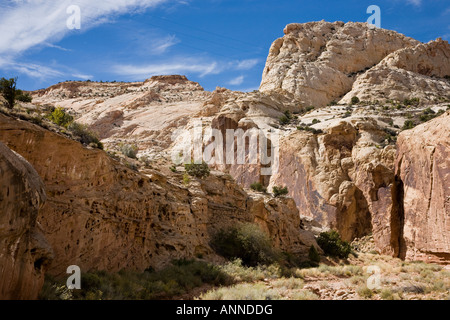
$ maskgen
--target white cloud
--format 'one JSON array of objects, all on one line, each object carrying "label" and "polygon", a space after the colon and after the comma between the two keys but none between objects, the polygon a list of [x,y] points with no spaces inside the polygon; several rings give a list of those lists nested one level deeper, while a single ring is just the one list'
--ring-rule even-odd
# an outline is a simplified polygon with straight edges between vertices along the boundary
[{"label": "white cloud", "polygon": [[26,74],[31,77],[44,79],[48,78],[57,77],[64,75],[65,74],[55,69],[37,64],[31,63],[21,63],[17,62],[4,58],[0,60],[0,68],[5,70],[9,70],[21,73]]},{"label": "white cloud", "polygon": [[167,36],[167,37],[160,39],[154,40],[152,47],[150,51],[155,54],[162,54],[166,52],[169,48],[175,45],[180,42],[175,36]]},{"label": "white cloud", "polygon": [[422,0],[406,0],[408,3],[416,6],[421,6],[422,2]]},{"label": "white cloud", "polygon": [[259,63],[259,59],[248,59],[244,60],[232,62],[232,66],[233,65],[235,69],[240,70],[248,70],[252,68],[258,64]]},{"label": "white cloud", "polygon": [[240,75],[242,76],[239,76],[229,81],[228,84],[231,85],[237,86],[242,84],[244,81],[244,76]]},{"label": "white cloud", "polygon": [[[6,54],[11,55],[21,53],[33,47],[41,44],[59,40],[67,34],[74,31],[67,29],[67,20],[70,16],[65,10],[75,2],[71,0],[48,1],[40,0],[17,0],[3,7],[0,13],[0,54]],[[79,0],[75,3],[81,8],[81,30],[83,31],[91,27],[107,21],[110,16],[127,12],[142,10],[161,4],[170,0],[125,0],[103,1]]]},{"label": "white cloud", "polygon": [[215,61],[207,62],[189,58],[180,58],[160,63],[156,63],[140,65],[122,65],[120,64],[112,67],[111,70],[115,73],[124,77],[133,79],[140,78],[140,79],[147,78],[154,75],[164,75],[179,74],[194,73],[203,76],[220,73],[222,70]]}]

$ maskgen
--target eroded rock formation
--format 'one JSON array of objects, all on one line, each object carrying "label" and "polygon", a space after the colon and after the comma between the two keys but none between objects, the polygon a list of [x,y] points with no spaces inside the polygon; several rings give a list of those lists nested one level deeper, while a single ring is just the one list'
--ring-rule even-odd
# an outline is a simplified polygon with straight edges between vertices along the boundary
[{"label": "eroded rock formation", "polygon": [[45,201],[46,197],[43,182],[31,165],[19,155],[12,151],[0,142],[0,299],[36,299],[44,281],[44,275],[52,259],[52,251],[45,238],[37,221],[38,213]]},{"label": "eroded rock formation", "polygon": [[144,270],[149,267],[159,268],[176,258],[192,258],[201,256],[211,261],[219,260],[210,247],[209,242],[212,235],[220,229],[241,222],[256,222],[268,231],[275,244],[283,250],[304,256],[315,241],[309,232],[302,230],[300,217],[293,201],[289,199],[272,199],[248,194],[234,182],[231,177],[219,172],[204,180],[194,180],[187,187],[182,184],[182,174],[166,175],[152,169],[140,173],[123,166],[111,158],[104,151],[87,149],[79,143],[29,123],[19,121],[0,115],[0,141],[5,141],[14,150],[24,155],[44,180],[48,197],[46,204],[40,212],[38,218],[55,253],[55,258],[49,270],[51,274],[62,275],[69,265],[79,265],[84,271],[93,270],[118,271],[122,269]]}]

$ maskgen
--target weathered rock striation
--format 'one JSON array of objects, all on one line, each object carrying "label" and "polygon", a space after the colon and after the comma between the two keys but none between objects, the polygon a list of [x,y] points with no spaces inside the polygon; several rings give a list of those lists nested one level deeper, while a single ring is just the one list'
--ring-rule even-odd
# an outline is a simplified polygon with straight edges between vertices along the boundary
[{"label": "weathered rock striation", "polygon": [[45,201],[46,197],[42,180],[30,164],[19,155],[12,151],[0,142],[0,299],[36,299],[44,281],[44,275],[52,258],[52,251],[45,238],[37,221],[38,213]]}]

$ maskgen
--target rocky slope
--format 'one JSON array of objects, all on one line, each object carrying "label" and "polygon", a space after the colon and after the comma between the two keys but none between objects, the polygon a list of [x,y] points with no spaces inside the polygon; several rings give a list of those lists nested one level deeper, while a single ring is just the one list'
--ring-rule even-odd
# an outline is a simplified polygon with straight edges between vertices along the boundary
[{"label": "rocky slope", "polygon": [[[284,37],[275,41],[270,50],[259,91],[250,93],[234,92],[220,87],[211,93],[183,76],[159,76],[142,82],[122,83],[66,82],[33,93],[33,104],[23,104],[30,116],[40,117],[47,107],[61,106],[77,120],[98,133],[108,152],[84,147],[78,142],[68,139],[61,128],[50,131],[28,123],[0,115],[0,140],[30,162],[44,181],[48,200],[37,218],[55,252],[55,260],[50,267],[50,274],[62,275],[68,265],[77,264],[84,270],[107,270],[159,268],[172,259],[202,257],[210,261],[220,261],[209,245],[210,237],[219,229],[240,222],[256,222],[269,233],[277,247],[303,256],[315,241],[310,230],[317,232],[330,228],[337,229],[347,241],[372,233],[377,251],[396,257],[411,259],[428,259],[448,263],[450,251],[448,240],[448,113],[412,130],[400,131],[441,114],[448,108],[450,46],[442,39],[423,44],[392,31],[368,28],[364,23],[322,22],[287,25]],[[245,164],[213,164],[210,178],[183,183],[183,166],[173,167],[171,156],[184,150],[191,143],[183,138],[200,122],[204,148],[214,140],[211,128],[225,136],[228,129],[256,130],[269,140],[265,150],[270,155],[278,145],[280,155],[270,164],[279,167],[267,176],[262,173],[271,166],[260,162],[249,164],[250,154],[245,150]],[[253,192],[248,187],[258,181],[271,192],[273,186],[287,186],[290,198],[274,198],[267,194]],[[115,160],[123,143],[137,144],[139,161],[122,156],[122,164]],[[361,103],[350,103],[354,96],[360,97]]]},{"label": "rocky slope", "polygon": [[350,103],[353,96],[356,96],[361,100],[370,101],[378,99],[386,99],[403,100],[412,97],[418,98],[422,101],[438,102],[444,99],[450,99],[450,81],[447,79],[450,74],[450,46],[448,42],[439,39],[425,44],[420,44],[414,47],[405,48],[392,53],[385,58],[377,65],[366,72],[357,79],[353,85],[352,90],[343,97],[341,103]]},{"label": "rocky slope", "polygon": [[0,299],[36,299],[44,280],[44,275],[52,259],[52,251],[45,238],[37,221],[38,213],[45,201],[46,197],[42,180],[30,164],[19,155],[13,152],[0,142]]},{"label": "rocky slope", "polygon": [[294,202],[290,199],[274,199],[270,197],[248,194],[235,183],[231,177],[219,172],[204,180],[193,179],[186,187],[182,182],[182,174],[172,172],[165,166],[166,174],[148,168],[140,173],[126,167],[111,158],[104,151],[88,149],[77,142],[29,123],[0,115],[0,140],[27,159],[35,168],[44,181],[48,199],[38,216],[38,220],[45,231],[45,235],[55,252],[55,258],[49,269],[50,274],[63,275],[68,265],[79,265],[84,271],[95,270],[118,271],[122,269],[143,270],[150,267],[159,268],[177,258],[192,258],[201,256],[210,261],[216,261],[220,258],[215,255],[209,244],[212,235],[220,229],[241,222],[254,222],[260,224],[270,235],[276,245],[283,250],[294,254],[305,255],[310,246],[316,244],[313,235],[301,228],[301,221]]},{"label": "rocky slope", "polygon": [[400,49],[418,45],[418,41],[388,30],[371,28],[366,24],[360,23],[327,22],[322,21],[302,24],[289,24],[284,30],[285,37],[276,40],[271,47],[263,75],[260,90],[264,92],[289,92],[299,99],[304,106],[314,105],[322,107],[333,101],[337,101],[352,89],[353,84],[362,73],[376,65],[388,55]]}]

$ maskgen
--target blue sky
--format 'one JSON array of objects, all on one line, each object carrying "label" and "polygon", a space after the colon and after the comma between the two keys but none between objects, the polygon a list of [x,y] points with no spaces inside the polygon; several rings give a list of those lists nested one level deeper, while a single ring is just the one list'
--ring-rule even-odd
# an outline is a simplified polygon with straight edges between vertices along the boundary
[{"label": "blue sky", "polygon": [[[7,77],[19,76],[18,86],[28,91],[46,87],[64,80],[140,81],[157,74],[185,74],[191,80],[199,82],[206,90],[214,90],[217,85],[235,90],[250,91],[258,88],[268,51],[272,42],[283,35],[283,29],[287,23],[324,20],[331,21],[366,21],[370,15],[366,13],[367,7],[374,4],[381,8],[381,27],[394,30],[424,42],[441,37],[450,41],[450,0],[381,0],[377,1],[351,0],[346,1],[328,0],[321,1],[287,0],[108,0],[101,1],[82,0],[0,0],[0,76]],[[66,20],[72,15],[65,10],[72,5],[80,7],[81,19],[80,29],[68,30]]]}]

